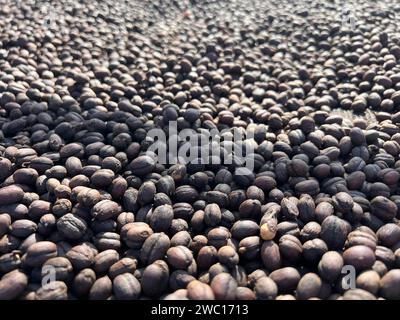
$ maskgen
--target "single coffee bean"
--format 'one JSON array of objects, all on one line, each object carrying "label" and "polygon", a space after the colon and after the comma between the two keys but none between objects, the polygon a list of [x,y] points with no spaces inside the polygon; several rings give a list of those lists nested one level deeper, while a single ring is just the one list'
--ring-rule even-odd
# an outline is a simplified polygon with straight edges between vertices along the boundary
[{"label": "single coffee bean", "polygon": [[380,279],[381,279],[379,275],[376,271],[370,270],[362,273],[357,277],[356,282],[357,288],[359,288],[369,292],[374,295],[376,295],[380,287]]},{"label": "single coffee bean", "polygon": [[390,247],[394,245],[398,242],[400,242],[400,226],[396,224],[392,223],[388,223],[383,226],[377,231],[376,235],[378,239],[379,243],[380,243],[386,247]]},{"label": "single coffee bean", "polygon": [[260,251],[261,243],[260,237],[256,236],[250,236],[252,237],[247,237],[241,240],[239,244],[239,247],[238,252],[241,256],[245,258],[245,259],[252,260],[259,256]]},{"label": "single coffee bean", "polygon": [[37,290],[35,296],[37,301],[38,300],[67,300],[68,298],[67,290],[68,290],[67,286],[64,282],[58,281],[53,281],[51,282],[46,284],[41,287]]},{"label": "single coffee bean", "polygon": [[210,285],[216,299],[219,300],[232,300],[234,299],[236,294],[237,284],[235,280],[232,276],[227,273],[222,273],[217,275],[212,279],[211,285]]},{"label": "single coffee bean", "polygon": [[353,199],[352,198],[348,193],[344,192],[340,192],[333,196],[332,198],[335,209],[343,213],[347,213],[351,211],[353,207],[354,203]]},{"label": "single coffee bean", "polygon": [[329,249],[339,249],[343,248],[345,242],[348,234],[351,230],[351,227],[348,222],[335,216],[329,216],[322,222],[321,229],[321,238],[327,244]]},{"label": "single coffee bean", "polygon": [[158,232],[166,232],[169,228],[171,225],[172,221],[174,217],[174,213],[173,209],[171,205],[166,204],[166,205],[159,206],[154,209],[151,213],[149,217],[149,224],[153,231]]},{"label": "single coffee bean", "polygon": [[301,258],[302,252],[303,249],[302,244],[299,239],[292,235],[286,234],[288,235],[283,235],[279,240],[279,250],[282,256],[282,257],[291,262],[295,262],[299,260]]},{"label": "single coffee bean", "polygon": [[87,229],[87,225],[85,221],[76,215],[70,213],[61,217],[57,222],[57,229],[60,233],[61,235],[67,239],[73,240],[77,240],[81,239],[84,235]]},{"label": "single coffee bean", "polygon": [[237,220],[239,221],[235,222],[231,229],[232,237],[238,240],[240,240],[246,237],[250,236],[254,236],[259,234],[260,227],[257,223],[251,220]]},{"label": "single coffee bean", "polygon": [[222,246],[218,251],[218,260],[220,263],[225,265],[230,268],[238,264],[239,262],[239,257],[235,249],[229,246]]},{"label": "single coffee bean", "polygon": [[318,265],[318,272],[322,279],[328,282],[328,283],[332,283],[340,276],[344,263],[342,256],[337,252],[335,251],[327,251],[322,257]]},{"label": "single coffee bean", "polygon": [[282,199],[281,203],[282,211],[282,215],[287,219],[292,220],[298,217],[299,213],[296,202],[294,202],[298,200],[297,199],[293,197],[291,198],[286,198]]},{"label": "single coffee bean", "polygon": [[384,298],[392,300],[396,300],[400,299],[400,285],[399,287],[400,279],[400,270],[396,269],[392,269],[394,270],[391,270],[382,277],[380,281],[380,293]]},{"label": "single coffee bean", "polygon": [[113,249],[108,249],[97,254],[94,258],[94,269],[96,273],[100,274],[108,272],[109,268],[115,263],[119,260],[119,255],[117,251]]},{"label": "single coffee bean", "polygon": [[89,246],[85,244],[81,244],[73,247],[66,253],[66,256],[72,264],[74,268],[74,269],[79,270],[87,268],[91,266],[94,261],[94,258],[96,254],[93,249]]},{"label": "single coffee bean", "polygon": [[21,261],[20,253],[17,251],[12,251],[14,252],[4,254],[0,256],[0,271],[4,274],[8,273],[20,267],[22,262]]},{"label": "single coffee bean", "polygon": [[278,293],[278,286],[271,278],[264,276],[262,277],[261,277],[255,282],[254,289],[257,301],[258,300],[274,300],[276,297]]},{"label": "single coffee bean", "polygon": [[147,296],[155,298],[160,296],[168,287],[169,275],[169,270],[168,266],[164,261],[160,260],[156,260],[145,268],[141,280],[142,290]]},{"label": "single coffee bean", "polygon": [[170,246],[170,239],[163,233],[154,233],[147,238],[144,242],[140,251],[140,260],[146,265],[150,264],[159,259],[163,259],[168,250]]},{"label": "single coffee bean", "polygon": [[303,245],[303,256],[305,260],[311,264],[316,264],[319,262],[321,258],[328,250],[327,244],[322,240],[317,238],[312,240],[306,241]]},{"label": "single coffee bean", "polygon": [[133,222],[125,225],[121,230],[121,235],[123,240],[124,240],[128,247],[135,249],[140,249],[145,241],[149,236],[153,234],[153,230],[151,229],[149,225],[143,222]]},{"label": "single coffee bean", "polygon": [[121,212],[121,207],[116,202],[108,200],[103,200],[97,203],[96,203],[92,209],[92,215],[95,219],[100,220],[115,219]]},{"label": "single coffee bean", "polygon": [[383,221],[389,221],[395,217],[397,213],[397,207],[395,203],[394,203],[390,200],[382,196],[378,196],[373,199],[372,199],[370,203],[371,209],[371,213]]},{"label": "single coffee bean", "polygon": [[81,298],[87,297],[92,287],[96,280],[96,276],[95,272],[91,269],[87,268],[80,271],[75,277],[73,281],[73,287],[74,291],[78,298],[83,297]]},{"label": "single coffee bean", "polygon": [[300,279],[300,275],[298,271],[294,268],[290,267],[286,267],[274,271],[268,276],[277,284],[279,291],[284,292],[289,292],[294,290],[297,286]]},{"label": "single coffee bean", "polygon": [[221,212],[220,207],[216,204],[210,204],[206,206],[204,210],[204,221],[207,226],[212,226],[210,227],[217,226],[221,221],[222,216]]},{"label": "single coffee bean", "polygon": [[9,215],[5,213],[4,214],[0,214],[0,238],[4,236],[9,230],[12,221],[10,215]]},{"label": "single coffee bean", "polygon": [[10,185],[12,186],[8,186],[1,188],[0,189],[0,205],[6,205],[16,203],[21,201],[24,196],[24,191],[19,186],[15,185]]},{"label": "single coffee bean", "polygon": [[362,270],[367,269],[371,267],[375,261],[375,255],[374,251],[370,248],[366,246],[362,245],[358,245],[350,248],[344,251],[343,256],[344,261],[346,265],[351,265],[357,270]]},{"label": "single coffee bean", "polygon": [[173,267],[177,269],[186,269],[191,264],[193,260],[193,256],[191,251],[187,248],[183,246],[178,246],[174,247],[170,247],[166,253],[168,263]]},{"label": "single coffee bean", "polygon": [[187,289],[187,295],[190,300],[214,300],[215,298],[212,288],[208,285],[197,280],[193,280],[188,284]]},{"label": "single coffee bean", "polygon": [[262,261],[266,269],[272,271],[280,268],[282,261],[281,262],[281,257],[278,245],[272,241],[264,241],[261,247],[261,251],[260,252]]},{"label": "single coffee bean", "polygon": [[11,300],[15,299],[23,293],[28,284],[28,277],[22,272],[18,270],[14,270],[14,271],[4,274],[0,281],[0,300]]},{"label": "single coffee bean", "polygon": [[138,280],[134,276],[133,274],[129,273],[124,273],[115,277],[113,281],[113,291],[116,299],[123,300],[133,300],[137,299],[140,295],[141,291],[141,286]]},{"label": "single coffee bean", "polygon": [[315,239],[319,237],[320,237],[321,229],[321,225],[316,222],[308,222],[303,228],[300,233],[300,239],[302,242],[306,242],[306,241]]},{"label": "single coffee bean", "polygon": [[49,259],[57,256],[57,246],[53,242],[47,241],[41,241],[31,245],[28,249],[25,257],[24,262],[28,265],[32,267],[38,267],[40,266]]},{"label": "single coffee bean", "polygon": [[105,276],[98,278],[94,283],[90,290],[89,295],[89,299],[92,300],[106,300],[111,296],[113,287],[112,282],[108,276]]},{"label": "single coffee bean", "polygon": [[322,285],[322,283],[321,279],[317,274],[313,273],[307,273],[302,277],[298,283],[296,291],[296,295],[297,299],[302,300],[307,300],[311,298],[319,297]]},{"label": "single coffee bean", "polygon": [[375,299],[377,298],[367,291],[362,289],[351,289],[347,291],[346,291],[343,296],[343,300],[377,300]]},{"label": "single coffee bean", "polygon": [[255,300],[256,298],[255,293],[250,289],[246,287],[237,287],[235,297],[236,300]]},{"label": "single coffee bean", "polygon": [[181,270],[177,270],[173,272],[172,272],[169,279],[169,285],[171,289],[175,290],[182,289],[186,288],[189,283],[194,280],[196,280],[194,276],[190,275],[187,271]]}]

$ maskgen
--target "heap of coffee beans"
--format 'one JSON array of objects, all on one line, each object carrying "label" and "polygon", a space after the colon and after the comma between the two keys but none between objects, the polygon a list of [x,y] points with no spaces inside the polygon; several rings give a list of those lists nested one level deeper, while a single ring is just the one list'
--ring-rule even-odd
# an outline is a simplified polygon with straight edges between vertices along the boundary
[{"label": "heap of coffee beans", "polygon": [[[0,10],[0,299],[242,299],[400,299],[400,35],[400,5],[394,0],[327,1],[253,0],[128,1],[1,0]],[[156,141],[148,132],[157,128],[169,136],[168,126],[175,121],[178,133],[188,129],[194,137],[217,128],[228,137],[234,127],[250,133],[241,145],[253,147],[251,170],[232,154],[224,154],[223,141],[215,145],[222,161],[160,162],[151,148]]]}]

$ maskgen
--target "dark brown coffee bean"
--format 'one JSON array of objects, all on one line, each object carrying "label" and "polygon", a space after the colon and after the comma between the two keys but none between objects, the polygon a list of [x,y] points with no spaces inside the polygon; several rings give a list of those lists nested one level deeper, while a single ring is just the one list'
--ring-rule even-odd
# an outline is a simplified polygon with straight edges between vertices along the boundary
[{"label": "dark brown coffee bean", "polygon": [[120,235],[114,232],[101,232],[96,234],[93,241],[95,245],[98,249],[100,251],[111,249],[117,250],[121,247],[120,236]]},{"label": "dark brown coffee bean", "polygon": [[348,222],[335,216],[329,216],[322,222],[321,229],[321,238],[327,244],[329,249],[339,249],[343,248],[345,242],[348,234],[351,230],[351,227]]},{"label": "dark brown coffee bean", "polygon": [[37,224],[32,221],[26,219],[22,219],[14,222],[11,226],[10,234],[17,237],[24,238],[28,237],[30,234],[34,233],[37,229]]},{"label": "dark brown coffee bean", "polygon": [[374,251],[370,248],[366,246],[361,245],[357,245],[350,248],[343,252],[343,258],[346,265],[350,265],[352,266],[357,270],[362,270],[367,269],[371,267],[375,261],[375,255]]},{"label": "dark brown coffee bean", "polygon": [[261,253],[261,258],[266,269],[272,271],[280,268],[282,262],[278,245],[272,241],[264,241],[261,247],[260,255]]},{"label": "dark brown coffee bean", "polygon": [[140,295],[141,291],[141,286],[138,280],[134,276],[133,274],[129,273],[125,273],[119,275],[114,278],[113,283],[113,291],[116,299],[121,300],[133,300],[137,299]]},{"label": "dark brown coffee bean", "polygon": [[282,236],[279,240],[279,250],[282,256],[282,257],[291,262],[295,262],[299,260],[301,258],[302,252],[303,249],[302,244],[299,239],[292,235],[286,235]]},{"label": "dark brown coffee bean", "polygon": [[332,198],[335,209],[341,212],[346,213],[351,211],[353,207],[354,203],[353,199],[352,198],[348,193],[344,192],[339,192],[333,197]]},{"label": "dark brown coffee bean", "polygon": [[196,201],[198,199],[199,195],[196,189],[188,185],[183,185],[176,188],[175,193],[176,200],[179,202],[183,202],[192,203]]},{"label": "dark brown coffee bean", "polygon": [[295,190],[297,194],[308,194],[313,196],[319,193],[319,185],[317,181],[313,180],[307,180],[297,183],[295,186]]},{"label": "dark brown coffee bean", "polygon": [[276,297],[278,293],[278,289],[277,284],[270,278],[265,276],[258,278],[255,284],[254,289],[257,301],[258,300],[274,300]]},{"label": "dark brown coffee bean", "polygon": [[218,260],[220,263],[225,265],[230,268],[233,267],[239,263],[239,257],[235,249],[229,246],[222,246],[218,251]]},{"label": "dark brown coffee bean", "polygon": [[232,237],[238,240],[240,240],[246,237],[258,235],[259,233],[260,228],[257,224],[257,223],[251,220],[237,220],[239,221],[235,222],[231,229]]},{"label": "dark brown coffee bean", "polygon": [[21,201],[24,196],[24,192],[19,186],[15,185],[10,185],[12,186],[8,186],[1,188],[0,189],[0,205],[6,205],[16,203]]},{"label": "dark brown coffee bean", "polygon": [[32,267],[38,267],[40,266],[49,259],[57,256],[57,245],[49,241],[41,241],[31,245],[28,249],[24,260],[25,261],[23,262]]},{"label": "dark brown coffee bean", "polygon": [[240,204],[239,208],[240,216],[242,219],[255,219],[260,216],[261,212],[261,203],[259,200],[249,199],[247,200],[246,200]]},{"label": "dark brown coffee bean", "polygon": [[332,283],[340,276],[344,263],[342,256],[337,252],[333,251],[329,251],[324,254],[319,262],[318,267],[318,272],[322,279],[328,282],[328,283]]},{"label": "dark brown coffee bean", "polygon": [[96,273],[100,274],[108,272],[109,268],[115,263],[119,260],[119,255],[117,251],[113,249],[109,249],[99,253],[95,256],[93,261],[94,263],[94,269]]},{"label": "dark brown coffee bean", "polygon": [[131,169],[134,174],[139,176],[143,176],[153,171],[153,170],[155,166],[155,162],[150,156],[144,155],[145,156],[140,156],[133,160],[130,165]]},{"label": "dark brown coffee bean", "polygon": [[163,259],[168,250],[170,246],[170,239],[163,233],[154,233],[147,238],[144,242],[140,251],[140,258],[142,262],[146,265],[150,264],[159,259]]},{"label": "dark brown coffee bean", "polygon": [[121,207],[116,202],[108,200],[103,200],[95,204],[92,210],[92,214],[95,219],[100,220],[115,219],[121,212]]},{"label": "dark brown coffee bean", "polygon": [[187,289],[187,295],[190,300],[214,300],[215,298],[213,291],[210,286],[197,280],[193,280],[188,284]]},{"label": "dark brown coffee bean", "polygon": [[193,260],[193,256],[191,251],[187,248],[183,246],[178,246],[174,247],[170,247],[166,253],[168,263],[174,268],[179,269],[186,269],[191,264]]},{"label": "dark brown coffee bean", "polygon": [[307,273],[302,277],[298,283],[296,291],[296,295],[297,299],[302,300],[307,300],[311,298],[319,297],[322,285],[322,283],[321,279],[317,274],[313,273]]},{"label": "dark brown coffee bean", "polygon": [[209,245],[213,246],[218,249],[223,246],[227,244],[229,237],[230,239],[230,234],[228,230],[226,228],[222,227],[217,227],[210,230],[207,235],[208,243]]},{"label": "dark brown coffee bean", "polygon": [[230,275],[226,273],[222,273],[220,274],[215,276],[212,280],[210,285],[216,299],[219,300],[232,300],[234,299],[236,294],[237,284],[234,278]]},{"label": "dark brown coffee bean", "polygon": [[5,213],[4,214],[0,214],[0,238],[6,234],[8,232],[11,225],[11,216]]},{"label": "dark brown coffee bean", "polygon": [[343,300],[376,300],[375,296],[374,296],[370,293],[369,292],[362,289],[351,289],[347,291],[346,291],[343,296]]},{"label": "dark brown coffee bean", "polygon": [[125,257],[120,260],[112,265],[109,270],[109,274],[110,278],[114,279],[118,275],[126,273],[130,273],[134,274],[135,271],[137,267],[137,260],[129,257]]},{"label": "dark brown coffee bean", "polygon": [[255,293],[250,289],[246,287],[237,287],[235,297],[236,300],[255,300],[256,298]]},{"label": "dark brown coffee bean", "polygon": [[259,237],[257,236],[250,236],[252,237],[247,237],[241,240],[239,244],[238,253],[245,258],[249,260],[252,260],[259,256],[260,249],[261,245],[261,241]]},{"label": "dark brown coffee bean", "polygon": [[207,226],[212,226],[210,227],[217,226],[221,221],[222,216],[221,212],[220,207],[216,204],[209,204],[205,207],[204,212],[204,221]]},{"label": "dark brown coffee bean", "polygon": [[47,284],[46,284],[36,291],[36,300],[67,300],[68,296],[67,291],[68,289],[65,283],[60,281],[53,281]]},{"label": "dark brown coffee bean", "polygon": [[349,247],[357,245],[364,245],[369,247],[373,250],[375,251],[377,245],[377,241],[378,241],[377,237],[373,231],[367,227],[363,226],[361,226],[349,234],[348,237],[346,245]]},{"label": "dark brown coffee bean", "polygon": [[87,225],[85,221],[79,217],[73,214],[69,213],[61,217],[57,222],[57,230],[60,232],[62,236],[66,238],[66,239],[75,240],[81,239],[84,235],[87,229]]},{"label": "dark brown coffee bean", "polygon": [[376,295],[379,289],[380,285],[380,279],[381,279],[379,275],[376,271],[370,270],[362,273],[357,277],[356,282],[357,288],[362,289],[371,293],[371,294]]},{"label": "dark brown coffee bean", "polygon": [[35,200],[30,204],[28,213],[29,217],[33,219],[34,220],[39,220],[42,216],[51,212],[51,203],[47,201],[39,200]]},{"label": "dark brown coffee bean", "polygon": [[300,233],[300,238],[302,242],[306,242],[306,241],[315,239],[319,237],[320,237],[321,230],[321,226],[316,222],[308,222],[303,228]]},{"label": "dark brown coffee bean", "polygon": [[400,292],[399,288],[400,288],[399,284],[400,280],[400,273],[398,269],[395,269],[391,270],[382,277],[380,281],[380,293],[384,298],[392,300],[396,300],[400,299]]},{"label": "dark brown coffee bean", "polygon": [[42,274],[42,279],[46,277],[47,276],[55,276],[56,281],[62,281],[67,282],[71,280],[73,275],[73,268],[71,263],[67,258],[61,257],[54,257],[56,258],[51,258],[44,263],[41,270]]},{"label": "dark brown coffee bean", "polygon": [[370,203],[371,209],[371,213],[383,221],[389,221],[395,217],[397,213],[397,206],[390,200],[382,196],[378,196],[373,199],[372,199]]},{"label": "dark brown coffee bean", "polygon": [[176,290],[182,289],[186,288],[189,283],[194,280],[196,279],[186,271],[182,270],[177,270],[173,272],[172,272],[169,279],[169,285],[171,289]]},{"label": "dark brown coffee bean", "polygon": [[144,270],[141,280],[142,290],[147,296],[155,298],[160,296],[168,287],[169,275],[169,270],[168,266],[164,261],[160,260],[156,260],[151,264],[148,265]]},{"label": "dark brown coffee bean", "polygon": [[400,241],[400,228],[397,224],[389,223],[380,228],[377,232],[376,235],[378,238],[379,243],[380,243],[386,247],[390,247],[394,245],[396,243]]},{"label": "dark brown coffee bean", "polygon": [[300,279],[300,275],[298,271],[294,268],[290,267],[284,267],[286,268],[279,269],[272,272],[269,276],[277,285],[280,292],[289,292],[295,289],[297,286]]},{"label": "dark brown coffee bean", "polygon": [[282,211],[282,215],[287,219],[292,220],[299,216],[299,212],[297,206],[297,199],[293,197],[291,198],[286,198],[282,199],[281,203]]},{"label": "dark brown coffee bean", "polygon": [[174,212],[172,206],[171,206],[167,204],[155,208],[151,213],[148,219],[149,219],[149,224],[154,231],[156,232],[160,232],[164,231],[165,232],[170,228],[172,221],[174,217]]},{"label": "dark brown coffee bean", "polygon": [[108,169],[101,169],[97,171],[90,177],[90,181],[94,187],[99,188],[104,188],[110,186],[112,182],[115,177],[115,175],[113,171]]},{"label": "dark brown coffee bean", "polygon": [[12,251],[14,252],[4,254],[0,256],[0,273],[1,271],[4,275],[5,274],[14,270],[20,267],[21,263],[21,259],[20,254],[18,251]]},{"label": "dark brown coffee bean", "polygon": [[79,270],[87,268],[91,266],[94,261],[94,258],[96,254],[94,250],[89,246],[86,244],[82,244],[71,248],[66,254],[66,256],[72,264],[74,268],[75,269]]},{"label": "dark brown coffee bean", "polygon": [[14,182],[18,184],[34,185],[38,176],[38,174],[36,170],[31,168],[23,168],[15,171],[13,175]]},{"label": "dark brown coffee bean", "polygon": [[16,298],[22,294],[28,284],[28,277],[23,273],[18,270],[14,270],[4,275],[3,276],[0,281],[0,300],[12,300]]},{"label": "dark brown coffee bean", "polygon": [[89,299],[92,300],[106,300],[111,296],[113,287],[112,282],[108,276],[105,276],[98,278],[94,283],[90,290],[89,295]]},{"label": "dark brown coffee bean", "polygon": [[90,290],[95,282],[96,280],[96,276],[95,272],[91,269],[87,268],[80,271],[75,277],[73,283],[73,287],[74,291],[78,298],[79,297],[85,297],[89,294]]},{"label": "dark brown coffee bean", "polygon": [[303,244],[303,256],[305,260],[312,264],[317,264],[320,260],[323,255],[328,251],[328,248],[326,244],[323,240],[319,239],[315,239],[307,241]]},{"label": "dark brown coffee bean", "polygon": [[123,239],[128,246],[129,247],[135,249],[140,249],[142,246],[144,242],[149,236],[153,234],[153,230],[151,229],[149,225],[143,222],[133,222],[125,225],[121,230],[121,235]]}]

